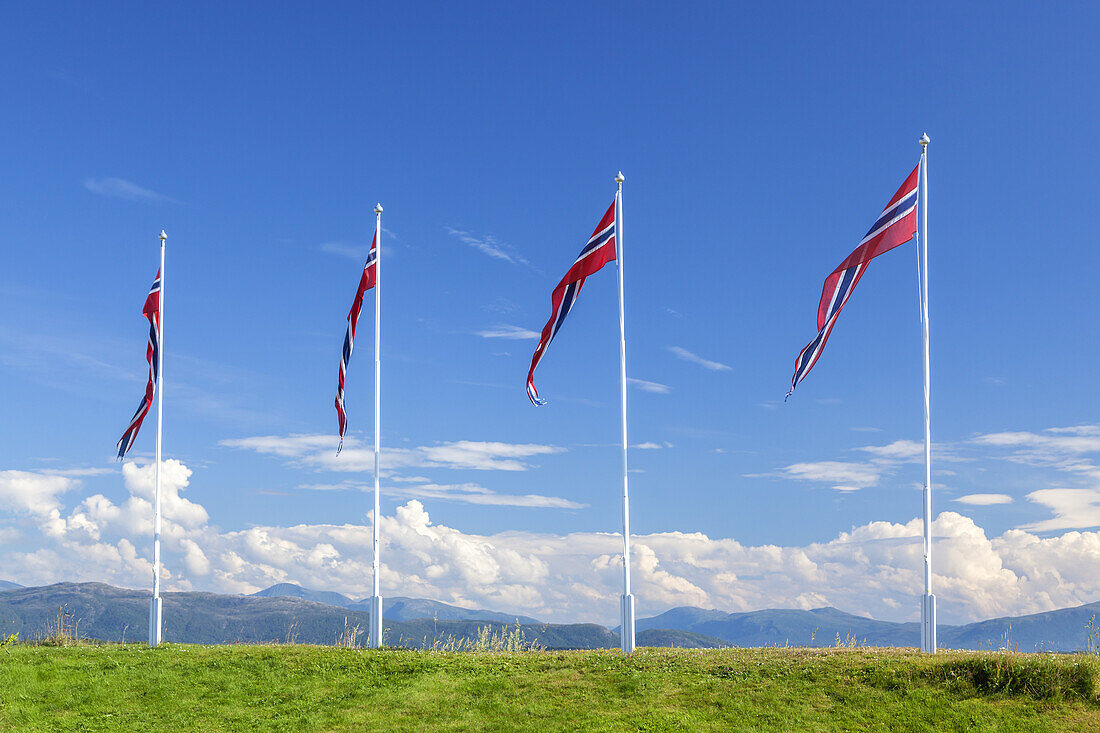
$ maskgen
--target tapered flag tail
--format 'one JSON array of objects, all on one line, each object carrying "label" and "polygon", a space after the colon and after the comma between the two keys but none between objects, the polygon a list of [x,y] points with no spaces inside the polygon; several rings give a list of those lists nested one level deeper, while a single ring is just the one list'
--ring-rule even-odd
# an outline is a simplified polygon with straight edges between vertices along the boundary
[{"label": "tapered flag tail", "polygon": [[534,371],[541,361],[548,347],[560,330],[566,318],[577,299],[587,277],[595,273],[606,264],[616,259],[616,206],[614,201],[605,214],[572,266],[552,293],[552,315],[542,330],[539,342],[533,355],[526,383],[528,397],[535,406],[547,404],[540,397],[533,380]]},{"label": "tapered flag tail", "polygon": [[347,418],[344,401],[346,370],[352,354],[358,321],[364,297],[365,292],[374,287],[376,282],[377,244],[377,235],[375,235],[363,269],[357,292],[347,318],[348,323],[341,355],[338,378],[338,388],[334,403],[338,415],[339,435],[339,443],[337,454],[341,452],[347,428]]},{"label": "tapered flag tail", "polygon": [[790,390],[785,397],[790,397],[798,385],[809,373],[820,357],[838,317],[872,259],[911,240],[916,233],[918,185],[920,165],[918,164],[895,194],[859,245],[826,279],[819,304],[817,319],[818,334],[797,356]]},{"label": "tapered flag tail", "polygon": [[159,269],[143,308],[143,315],[148,319],[150,324],[146,358],[149,364],[149,375],[144,396],[124,433],[116,445],[118,451],[117,458],[120,462],[133,446],[142,424],[152,405],[158,381],[160,338],[160,304],[161,274]]}]

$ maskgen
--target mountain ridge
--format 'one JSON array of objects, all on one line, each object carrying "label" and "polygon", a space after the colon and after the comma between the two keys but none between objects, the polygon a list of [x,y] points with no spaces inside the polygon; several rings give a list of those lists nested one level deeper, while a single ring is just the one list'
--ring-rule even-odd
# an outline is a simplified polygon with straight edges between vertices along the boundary
[{"label": "mountain ridge", "polygon": [[[334,644],[337,638],[349,635],[363,645],[370,613],[291,596],[225,595],[192,591],[163,593],[164,639],[169,642],[205,644],[247,643],[281,643]],[[62,583],[0,591],[0,637],[16,633],[28,641],[48,635],[48,624],[63,612],[78,636],[108,641],[142,641],[147,627],[149,592],[95,583]],[[456,641],[473,640],[487,627],[495,635],[520,630],[528,643],[535,642],[546,649],[596,649],[618,647],[618,635],[598,624],[556,624],[422,618],[403,621],[385,617],[384,636],[386,646],[425,648]],[[691,632],[650,630],[638,636],[642,643],[654,646],[728,646],[723,641]]]},{"label": "mountain ridge", "polygon": [[[472,620],[493,621],[505,623],[538,624],[542,622],[538,619],[519,614],[481,609],[469,609],[433,600],[397,596],[383,598],[383,617],[399,621],[408,621],[425,618],[433,618],[439,620]],[[254,597],[295,597],[354,610],[369,611],[370,597],[357,600],[335,591],[318,591],[290,583],[279,583],[250,595]]]},{"label": "mountain ridge", "polygon": [[[349,629],[364,643],[370,610],[361,602],[332,591],[315,591],[291,584],[280,584],[251,595],[229,595],[193,591],[164,593],[165,638],[170,641],[205,644],[289,642],[330,644]],[[914,647],[919,643],[918,623],[879,621],[828,607],[808,610],[776,609],[732,613],[686,606],[637,620],[637,644],[651,646],[815,646],[854,645]],[[24,640],[43,636],[46,623],[63,609],[78,626],[78,634],[107,641],[143,640],[147,623],[149,591],[118,588],[102,583],[59,583],[47,586],[0,589],[0,637],[18,632]],[[495,633],[519,628],[527,639],[552,649],[589,649],[618,647],[618,631],[596,624],[550,624],[503,612],[465,609],[434,601],[397,597],[385,599],[386,645],[424,647],[443,640],[473,639],[486,625]],[[1016,617],[1001,617],[960,625],[939,625],[940,647],[963,649],[1017,648],[1022,651],[1077,651],[1094,648],[1100,640],[1094,621],[1100,610],[1100,602]],[[497,618],[458,618],[422,615],[439,607],[450,614],[494,614]],[[300,595],[337,600],[346,606],[320,602]]]},{"label": "mountain ridge", "polygon": [[[919,623],[882,621],[852,614],[830,607],[806,610],[776,609],[730,613],[693,607],[677,607],[652,617],[638,619],[635,629],[661,628],[701,633],[737,646],[789,645],[794,646],[831,646],[841,643],[854,643],[875,646],[919,646]],[[1077,651],[1089,648],[1090,633],[1087,625],[1100,611],[1100,601],[1072,607],[1014,617],[1002,617],[958,625],[939,624],[937,631],[939,645],[943,648],[974,649],[994,649],[1002,646],[1018,647],[1022,650]],[[1100,632],[1093,632],[1093,644],[1100,640]]]}]

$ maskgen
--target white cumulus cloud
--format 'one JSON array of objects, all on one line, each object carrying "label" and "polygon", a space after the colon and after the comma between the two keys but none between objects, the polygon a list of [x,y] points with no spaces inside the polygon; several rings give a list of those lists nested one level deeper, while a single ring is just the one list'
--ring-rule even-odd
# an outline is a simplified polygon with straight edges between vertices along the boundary
[{"label": "white cumulus cloud", "polygon": [[[808,608],[828,605],[882,619],[915,620],[922,583],[921,519],[902,522],[872,521],[824,541],[798,545],[747,545],[734,538],[679,531],[640,534],[633,538],[633,583],[643,617],[685,604],[737,612],[772,607]],[[509,531],[481,535],[432,522],[426,502],[452,499],[459,494],[492,498],[497,495],[477,485],[424,485],[407,489],[421,494],[380,517],[384,547],[382,577],[383,594],[432,598],[460,605],[494,608],[560,622],[585,621],[615,623],[621,580],[621,538],[614,531],[559,533]],[[205,508],[181,496],[195,478],[188,466],[170,458],[163,466],[165,584],[168,589],[250,593],[277,582],[295,582],[360,597],[370,594],[371,517],[334,524],[300,524],[223,529],[212,523]],[[126,463],[120,481],[129,497],[118,505],[98,493],[82,497],[74,478],[26,471],[0,471],[0,524],[22,534],[19,547],[0,543],[0,563],[13,581],[28,585],[70,580],[93,580],[144,588],[150,579],[151,466]],[[1020,528],[991,537],[969,517],[945,511],[934,520],[935,584],[944,623],[1044,611],[1100,599],[1100,532],[1074,531],[1048,538]],[[1040,494],[1031,500],[1067,509],[1088,506],[1096,497]],[[832,476],[853,480],[871,480],[838,467]]]}]

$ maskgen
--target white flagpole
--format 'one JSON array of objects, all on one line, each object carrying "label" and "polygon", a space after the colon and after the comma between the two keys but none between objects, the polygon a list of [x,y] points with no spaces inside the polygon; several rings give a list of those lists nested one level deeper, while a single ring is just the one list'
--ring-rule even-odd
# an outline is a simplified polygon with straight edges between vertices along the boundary
[{"label": "white flagpole", "polygon": [[935,653],[937,648],[936,633],[936,600],[932,590],[932,518],[931,495],[932,489],[931,466],[930,389],[929,323],[928,306],[928,271],[927,264],[928,242],[927,226],[928,196],[927,149],[930,138],[924,133],[919,141],[922,148],[920,171],[921,230],[920,234],[921,268],[921,278],[923,285],[921,292],[921,306],[924,392],[924,447],[925,471],[923,493],[924,567],[924,591],[921,608],[921,652]]},{"label": "white flagpole", "polygon": [[619,299],[621,404],[623,493],[622,498],[624,581],[621,603],[621,651],[628,654],[635,650],[635,617],[634,598],[631,593],[630,578],[630,544],[628,487],[627,392],[624,295],[622,185],[625,179],[621,171],[614,177],[617,183],[616,202],[616,215],[618,219],[616,227],[617,250],[616,255]]},{"label": "white flagpole", "polygon": [[161,568],[161,471],[162,451],[164,338],[163,327],[165,280],[165,245],[167,236],[163,229],[159,236],[160,244],[160,288],[158,296],[159,307],[157,335],[159,342],[157,353],[157,428],[155,452],[154,518],[153,567],[153,592],[150,605],[149,628],[149,647],[157,647],[161,641],[162,631]]},{"label": "white flagpole", "polygon": [[381,299],[381,223],[382,207],[379,202],[375,207],[376,219],[375,240],[376,244],[375,307],[375,400],[374,435],[374,497],[373,530],[373,592],[370,609],[370,627],[368,635],[369,648],[380,648],[382,644],[382,597],[380,593],[380,444],[380,351]]}]

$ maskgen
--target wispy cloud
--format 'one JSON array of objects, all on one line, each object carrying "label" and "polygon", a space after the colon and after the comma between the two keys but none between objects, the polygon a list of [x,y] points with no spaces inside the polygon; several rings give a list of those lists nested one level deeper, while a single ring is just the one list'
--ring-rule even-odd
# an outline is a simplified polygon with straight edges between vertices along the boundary
[{"label": "wispy cloud", "polygon": [[62,333],[15,330],[0,326],[0,342],[4,347],[0,352],[0,364],[24,370],[31,374],[38,380],[47,380],[61,388],[71,387],[75,376],[108,380],[138,383],[146,377],[137,369],[123,367],[109,361],[127,347],[125,343],[97,340],[85,334],[74,332]]},{"label": "wispy cloud", "polygon": [[1092,456],[1100,452],[1100,425],[1085,425],[1049,428],[1038,433],[1021,431],[992,433],[977,436],[972,442],[981,446],[1008,449],[1005,460],[1035,468],[1050,468],[1072,477],[1073,482],[1091,484],[1085,488],[1050,488],[1034,491],[1026,495],[1029,501],[1047,507],[1054,516],[1043,520],[1023,525],[1018,529],[1038,531],[1087,528],[1100,526],[1100,489],[1095,487],[1100,480],[1100,468]]},{"label": "wispy cloud", "polygon": [[[903,439],[879,446],[864,446],[854,449],[872,455],[872,460],[878,463],[888,465],[893,464],[919,462],[923,461],[924,449],[924,443],[913,440]],[[958,463],[971,461],[972,459],[958,454],[958,445],[950,443],[934,443],[932,447],[933,457],[937,463],[948,462]]]},{"label": "wispy cloud", "polygon": [[1048,428],[1044,432],[1057,435],[1081,435],[1100,436],[1100,425],[1089,424],[1075,426]]},{"label": "wispy cloud", "polygon": [[468,483],[453,485],[427,484],[389,489],[386,493],[420,499],[435,499],[487,506],[499,506],[535,508],[580,509],[589,505],[558,497],[533,494],[519,495],[501,494],[475,484]]},{"label": "wispy cloud", "polygon": [[1051,428],[1040,433],[1024,432],[1004,432],[979,435],[971,441],[976,444],[988,447],[1009,449],[1009,453],[1003,459],[1013,462],[1034,467],[1049,467],[1095,481],[1100,481],[1100,467],[1087,455],[1100,453],[1100,425],[1081,425],[1069,427]]},{"label": "wispy cloud", "polygon": [[517,340],[539,339],[539,333],[514,325],[501,324],[487,329],[476,332],[476,335],[486,338]]},{"label": "wispy cloud", "polygon": [[494,258],[503,260],[513,264],[529,265],[528,261],[524,258],[510,245],[500,241],[491,235],[478,235],[468,231],[447,226],[446,231],[474,249]]},{"label": "wispy cloud", "polygon": [[982,506],[999,505],[1013,503],[1012,497],[1005,494],[991,493],[978,493],[959,497],[953,500],[967,505]]},{"label": "wispy cloud", "polygon": [[699,365],[709,370],[718,371],[729,371],[733,369],[730,366],[722,363],[705,359],[686,349],[678,346],[669,346],[668,350],[680,359]]},{"label": "wispy cloud", "polygon": [[108,197],[141,202],[172,202],[173,199],[165,195],[140,186],[130,181],[120,178],[107,177],[103,178],[88,178],[84,180],[84,186],[89,192]]},{"label": "wispy cloud", "polygon": [[655,382],[632,378],[628,378],[627,381],[634,386],[643,391],[658,394],[669,394],[672,388],[667,385]]},{"label": "wispy cloud", "polygon": [[317,450],[331,449],[334,442],[332,436],[328,434],[292,434],[285,436],[259,436],[237,439],[228,439],[219,441],[220,446],[249,450],[262,454],[272,455],[284,458],[299,458]]},{"label": "wispy cloud", "polygon": [[482,310],[503,314],[508,314],[516,311],[520,308],[517,304],[501,296],[497,296],[492,302],[482,306]]},{"label": "wispy cloud", "polygon": [[1022,526],[1018,528],[1029,531],[1048,531],[1100,527],[1100,490],[1092,489],[1060,489],[1045,489],[1032,492],[1027,495],[1028,500],[1048,507],[1055,516],[1051,518]]},{"label": "wispy cloud", "polygon": [[658,450],[664,447],[660,444],[650,441],[645,442],[633,445],[632,447],[636,449],[647,450]]},{"label": "wispy cloud", "polygon": [[875,486],[879,481],[881,473],[878,467],[867,464],[833,461],[822,461],[818,462],[807,462],[792,464],[780,470],[779,475],[786,478],[831,484],[833,489],[845,492],[854,491]]},{"label": "wispy cloud", "polygon": [[[312,491],[321,491],[325,492],[334,491],[362,491],[367,488],[367,484],[346,481],[339,483],[307,483],[298,485],[297,488],[301,490]],[[291,495],[284,491],[282,495]]]},{"label": "wispy cloud", "polygon": [[1004,432],[979,435],[972,441],[980,445],[1013,448],[1018,450],[1017,456],[1023,458],[1047,459],[1051,461],[1070,455],[1100,452],[1100,426],[1086,425],[1064,428],[1052,428],[1045,431],[1046,435],[1027,432]]},{"label": "wispy cloud", "polygon": [[878,459],[889,461],[909,461],[923,457],[924,444],[911,440],[898,440],[882,446],[864,446],[856,449],[869,454]]},{"label": "wispy cloud", "polygon": [[[1052,516],[1020,525],[1018,530],[1043,532],[1100,527],[1100,467],[1093,456],[1100,453],[1100,424],[1087,424],[1036,431],[1009,431],[980,434],[962,443],[933,444],[933,458],[938,467],[946,463],[962,464],[991,459],[998,459],[1040,470],[1053,470],[1059,473],[1041,479],[1048,487],[1026,494],[1028,502],[1048,508]],[[792,464],[767,474],[749,474],[753,476],[794,479],[832,485],[836,490],[849,491],[879,485],[884,478],[895,475],[907,464],[920,463],[923,459],[923,443],[912,440],[897,440],[884,445],[867,445],[852,449],[868,456],[863,462],[822,461]],[[951,500],[969,506],[997,506],[1017,503],[1010,494],[978,491]],[[954,471],[936,467],[936,476],[956,475]],[[1078,487],[1058,486],[1059,480],[1079,483]],[[972,473],[980,477],[986,469],[979,464]]]},{"label": "wispy cloud", "polygon": [[515,444],[500,442],[470,441],[456,441],[417,448],[414,460],[425,466],[443,466],[479,470],[525,471],[530,467],[524,460],[532,457],[563,452],[565,450],[556,446],[533,444]]},{"label": "wispy cloud", "polygon": [[[436,484],[423,477],[391,477],[386,480],[396,482],[399,486],[387,486],[383,488],[385,495],[418,499],[436,499],[488,506],[503,506],[533,508],[554,508],[579,509],[589,506],[563,498],[534,494],[519,495],[501,494],[474,483],[452,484]],[[340,483],[302,484],[297,487],[302,490],[319,491],[368,491],[374,485],[355,481],[345,481]]]},{"label": "wispy cloud", "polygon": [[[113,383],[143,384],[148,377],[128,355],[132,353],[134,342],[103,337],[77,329],[58,331],[11,330],[0,324],[0,365],[12,367],[26,373],[28,379],[53,389],[75,392],[106,400],[116,387]],[[250,407],[258,403],[240,389],[239,384],[253,381],[251,372],[177,352],[173,359],[178,406],[189,413],[242,424],[271,423],[271,411]]]},{"label": "wispy cloud", "polygon": [[117,469],[99,467],[97,468],[87,467],[85,468],[57,469],[42,469],[38,472],[47,475],[52,475],[68,477],[80,477],[97,476],[115,473]]},{"label": "wispy cloud", "polygon": [[[493,471],[525,471],[531,467],[527,460],[534,457],[564,452],[563,448],[548,445],[474,441],[456,441],[412,448],[390,448],[382,452],[382,472],[407,467],[462,469]],[[332,435],[305,434],[293,434],[285,436],[270,435],[219,441],[222,446],[253,451],[286,459],[295,465],[345,472],[368,472],[373,469],[374,451],[355,437],[349,437],[340,456],[335,455]]]},{"label": "wispy cloud", "polygon": [[368,251],[367,245],[343,241],[330,241],[321,244],[319,248],[321,251],[350,259],[359,262],[365,261]]},{"label": "wispy cloud", "polygon": [[[870,445],[851,449],[869,455],[868,461],[824,461],[796,463],[779,469],[773,473],[754,475],[766,477],[775,477],[829,484],[838,491],[852,491],[877,486],[884,477],[893,476],[904,464],[919,463],[923,460],[924,443],[902,439],[883,445]],[[938,463],[947,462],[964,462],[972,459],[957,455],[953,444],[934,444],[933,449],[934,460]],[[941,476],[953,473],[937,466],[936,475]]]}]

